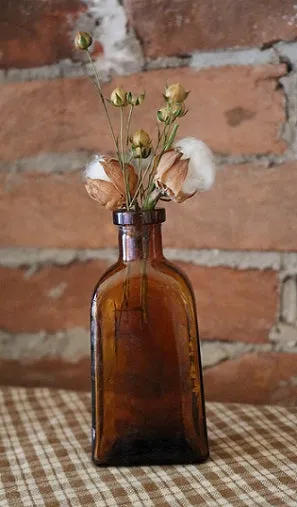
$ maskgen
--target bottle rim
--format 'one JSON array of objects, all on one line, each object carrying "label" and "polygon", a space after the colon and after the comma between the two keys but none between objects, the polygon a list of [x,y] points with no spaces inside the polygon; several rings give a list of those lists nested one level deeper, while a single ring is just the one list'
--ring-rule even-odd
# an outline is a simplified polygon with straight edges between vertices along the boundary
[{"label": "bottle rim", "polygon": [[116,225],[122,225],[155,224],[164,222],[166,219],[166,212],[164,208],[156,208],[151,210],[145,210],[129,211],[121,209],[113,211],[113,223]]}]

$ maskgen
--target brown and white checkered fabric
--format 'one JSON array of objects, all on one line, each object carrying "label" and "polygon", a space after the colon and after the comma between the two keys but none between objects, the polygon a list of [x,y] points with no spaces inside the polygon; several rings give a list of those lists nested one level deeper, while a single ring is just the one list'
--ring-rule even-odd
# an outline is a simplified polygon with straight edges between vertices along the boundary
[{"label": "brown and white checkered fabric", "polygon": [[161,506],[204,506],[208,507],[227,506],[297,506],[297,409],[278,407],[256,407],[245,405],[208,403],[208,423],[211,451],[211,459],[204,464],[187,466],[96,468],[90,460],[90,398],[88,394],[60,390],[13,388],[4,388],[0,391],[1,421],[1,478],[0,507],[31,506],[105,506],[109,507],[126,506],[140,507]]}]

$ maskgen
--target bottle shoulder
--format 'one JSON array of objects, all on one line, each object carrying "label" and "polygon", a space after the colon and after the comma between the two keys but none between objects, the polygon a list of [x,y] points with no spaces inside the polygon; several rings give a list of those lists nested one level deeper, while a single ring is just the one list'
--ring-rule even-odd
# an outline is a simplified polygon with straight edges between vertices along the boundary
[{"label": "bottle shoulder", "polygon": [[181,269],[171,262],[164,258],[150,262],[141,260],[136,262],[125,263],[120,261],[112,265],[100,279],[95,288],[94,295],[99,295],[104,293],[104,296],[112,295],[115,291],[119,291],[124,287],[128,279],[134,287],[141,286],[144,282],[148,284],[151,290],[166,292],[172,291],[189,300],[194,300],[194,293],[190,282],[187,276]]},{"label": "bottle shoulder", "polygon": [[164,258],[164,260],[162,264],[162,269],[165,269],[166,274],[167,274],[179,282],[186,285],[192,292],[192,286],[190,281],[188,277],[184,271],[179,267],[170,261]]}]

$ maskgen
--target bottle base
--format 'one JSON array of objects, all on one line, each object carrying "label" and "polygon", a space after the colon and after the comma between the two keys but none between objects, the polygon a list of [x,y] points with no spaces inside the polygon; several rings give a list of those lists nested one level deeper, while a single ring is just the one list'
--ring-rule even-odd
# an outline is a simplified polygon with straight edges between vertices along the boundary
[{"label": "bottle base", "polygon": [[209,458],[209,453],[203,455],[192,449],[184,439],[157,439],[159,440],[135,439],[131,440],[127,439],[118,439],[113,445],[110,452],[106,456],[98,457],[94,453],[92,457],[93,463],[97,466],[138,466],[192,464],[204,463]]}]

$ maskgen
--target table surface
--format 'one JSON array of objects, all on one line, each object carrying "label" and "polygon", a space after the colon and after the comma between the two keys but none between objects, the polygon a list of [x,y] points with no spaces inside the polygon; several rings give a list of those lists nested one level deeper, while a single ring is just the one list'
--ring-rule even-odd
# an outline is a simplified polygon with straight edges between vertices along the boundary
[{"label": "table surface", "polygon": [[247,405],[211,403],[206,404],[211,457],[205,464],[184,466],[120,467],[96,468],[90,460],[90,396],[86,393],[38,388],[34,389],[5,387],[0,389],[1,463],[0,507],[27,506],[105,506],[109,507],[126,506],[140,507],[159,506],[271,506],[297,506],[297,409],[272,406],[259,407]]}]

